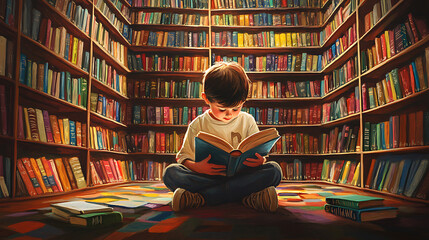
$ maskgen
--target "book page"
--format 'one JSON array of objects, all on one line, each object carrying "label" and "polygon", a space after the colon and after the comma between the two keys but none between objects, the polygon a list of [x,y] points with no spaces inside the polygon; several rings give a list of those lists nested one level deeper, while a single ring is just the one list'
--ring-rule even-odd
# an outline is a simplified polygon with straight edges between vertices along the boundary
[{"label": "book page", "polygon": [[212,134],[200,131],[197,135],[197,138],[199,138],[226,152],[229,153],[235,149],[229,144],[229,143],[222,139]]},{"label": "book page", "polygon": [[270,128],[258,132],[251,135],[246,138],[239,144],[238,149],[243,153],[270,140],[279,137],[278,131],[274,128]]}]

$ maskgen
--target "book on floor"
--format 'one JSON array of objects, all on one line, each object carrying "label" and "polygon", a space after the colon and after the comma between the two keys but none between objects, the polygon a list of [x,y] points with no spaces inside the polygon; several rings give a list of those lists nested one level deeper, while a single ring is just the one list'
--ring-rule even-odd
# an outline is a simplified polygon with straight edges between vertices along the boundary
[{"label": "book on floor", "polygon": [[326,197],[326,203],[328,204],[346,207],[356,209],[361,209],[373,207],[382,206],[383,204],[384,199],[382,198],[368,196],[362,195],[342,195],[340,196],[336,196]]},{"label": "book on floor", "polygon": [[195,155],[195,161],[198,162],[204,160],[210,155],[211,155],[209,162],[215,164],[226,166],[226,176],[232,176],[237,172],[242,170],[248,167],[242,163],[248,158],[257,158],[254,153],[258,153],[262,156],[266,156],[280,137],[277,130],[274,128],[269,128],[253,134],[242,140],[236,149],[235,149],[226,141],[214,135],[200,131],[195,138],[195,146],[196,150]]},{"label": "book on floor", "polygon": [[120,223],[122,222],[123,218],[122,214],[120,212],[116,211],[111,211],[113,212],[100,212],[85,214],[74,215],[70,216],[70,220],[69,220],[71,224],[76,225],[87,227],[105,227]]},{"label": "book on floor", "polygon": [[151,208],[148,206],[149,202],[139,201],[125,200],[121,200],[119,201],[115,201],[107,203],[107,207],[108,206],[112,207],[114,211],[118,211],[122,213],[136,213],[143,210]]},{"label": "book on floor", "polygon": [[396,218],[398,211],[398,209],[394,207],[387,207],[385,206],[369,208],[361,209],[355,209],[347,207],[327,204],[325,206],[325,211],[332,214],[349,219],[355,221],[360,222],[369,221],[373,221],[390,218]]},{"label": "book on floor", "polygon": [[90,203],[83,201],[68,201],[70,202],[66,202],[51,204],[51,209],[52,207],[53,211],[58,210],[65,212],[69,212],[71,214],[85,214],[94,213],[107,212],[111,212],[114,210],[110,207],[98,204]]}]

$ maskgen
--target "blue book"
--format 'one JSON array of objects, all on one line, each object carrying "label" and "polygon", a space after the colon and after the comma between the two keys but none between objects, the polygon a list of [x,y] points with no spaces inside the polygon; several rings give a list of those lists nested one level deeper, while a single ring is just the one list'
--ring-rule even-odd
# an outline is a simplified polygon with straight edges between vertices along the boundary
[{"label": "blue book", "polygon": [[104,149],[102,141],[102,133],[101,131],[97,131],[97,135],[98,145],[99,149]]},{"label": "blue book", "polygon": [[48,62],[46,62],[44,67],[44,71],[43,86],[43,92],[48,93],[48,73],[49,69]]},{"label": "blue book", "polygon": [[380,127],[381,143],[381,149],[386,149],[385,136],[385,126],[384,122],[382,122],[380,123]]},{"label": "blue book", "polygon": [[129,161],[130,176],[132,180],[136,180],[134,178],[134,176],[133,161]]},{"label": "blue book", "polygon": [[38,41],[39,29],[40,25],[41,13],[40,11],[34,8],[32,10],[32,22],[31,37],[33,40]]},{"label": "blue book", "polygon": [[420,159],[417,157],[412,157],[411,164],[409,171],[409,172],[406,183],[403,190],[403,193],[405,193],[408,188],[409,190],[412,181],[415,176],[420,164],[421,159]]},{"label": "blue book", "polygon": [[65,72],[65,82],[66,86],[65,84],[66,99],[65,99],[66,101],[71,103],[72,101],[72,96],[71,98],[72,92],[72,83],[71,74],[69,72]]},{"label": "blue book", "polygon": [[409,159],[405,159],[405,160],[399,184],[397,194],[402,194],[404,192],[406,181],[408,177],[409,170],[411,165],[411,160]]},{"label": "blue book", "polygon": [[392,149],[393,147],[393,130],[394,132],[393,125],[393,116],[390,116],[389,119],[389,148]]},{"label": "blue book", "polygon": [[302,53],[301,68],[300,70],[302,71],[306,71],[307,55],[307,53]]},{"label": "blue book", "polygon": [[380,175],[382,175],[383,169],[384,171],[384,166],[386,162],[386,160],[381,160],[377,159],[376,166],[378,168],[374,168],[374,172],[373,177],[371,184],[371,189],[377,189],[381,180]]},{"label": "blue book", "polygon": [[291,16],[288,12],[286,15],[286,25],[288,26],[292,25]]},{"label": "blue book", "polygon": [[65,100],[65,90],[64,92],[65,86],[65,72],[61,72],[60,75],[60,80],[59,82],[60,86],[59,90],[60,90],[59,94],[59,98]]},{"label": "blue book", "polygon": [[68,33],[66,33],[65,48],[65,49],[64,57],[67,61],[68,59],[70,48],[70,34]]},{"label": "blue book", "polygon": [[416,67],[415,62],[414,60],[413,62],[411,62],[412,67],[415,80],[415,84],[416,92],[419,92],[420,90],[420,83],[419,78]]},{"label": "blue book", "polygon": [[233,176],[238,172],[251,168],[242,163],[248,158],[258,158],[254,155],[258,153],[262,156],[266,156],[280,137],[276,129],[274,128],[270,128],[258,132],[247,137],[238,145],[237,149],[235,149],[226,141],[214,135],[200,131],[195,138],[195,161],[199,162],[210,156],[209,163],[226,166],[226,170],[225,172],[226,176]]},{"label": "blue book", "polygon": [[16,1],[14,0],[7,0],[6,7],[5,20],[7,25],[13,26],[15,24],[14,21],[15,11],[15,7]]},{"label": "blue book", "polygon": [[359,222],[368,221],[372,221],[389,218],[395,218],[398,212],[398,208],[394,207],[376,207],[361,209],[355,209],[347,207],[335,205],[327,204],[325,206],[325,211],[329,213],[355,221]]},{"label": "blue book", "polygon": [[288,54],[287,59],[287,71],[292,71],[292,68],[291,70],[292,66],[292,54]]},{"label": "blue book", "polygon": [[267,16],[267,22],[268,26],[272,26],[273,24],[273,15],[268,13]]},{"label": "blue book", "polygon": [[76,126],[75,121],[69,120],[70,130],[69,128],[70,132],[70,145],[74,145],[75,147],[76,143]]},{"label": "blue book", "polygon": [[274,120],[273,124],[278,125],[279,123],[279,112],[280,112],[279,108],[275,108],[274,111]]},{"label": "blue book", "polygon": [[318,55],[318,56],[317,71],[321,71],[322,69],[322,55]]},{"label": "blue book", "polygon": [[27,69],[27,58],[25,54],[21,53],[20,58],[20,80],[19,80],[21,84],[23,84],[27,85],[26,77]]},{"label": "blue book", "polygon": [[255,121],[258,123],[256,124],[261,124],[259,120],[260,113],[260,109],[257,107],[255,110],[256,114],[255,112]]},{"label": "blue book", "polygon": [[133,124],[140,124],[141,122],[141,107],[138,105],[133,106],[134,109],[133,110]]},{"label": "blue book", "polygon": [[268,108],[267,113],[267,123],[268,125],[272,125],[273,123],[273,108]]}]

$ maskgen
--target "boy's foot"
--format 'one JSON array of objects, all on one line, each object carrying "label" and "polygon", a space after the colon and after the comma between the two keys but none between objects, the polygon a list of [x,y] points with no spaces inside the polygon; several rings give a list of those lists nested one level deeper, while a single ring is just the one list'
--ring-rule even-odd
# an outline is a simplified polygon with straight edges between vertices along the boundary
[{"label": "boy's foot", "polygon": [[193,193],[181,188],[177,188],[174,192],[171,206],[173,211],[180,211],[186,208],[196,208],[204,205],[205,201],[202,195],[198,193]]},{"label": "boy's foot", "polygon": [[278,198],[277,193],[275,187],[271,186],[264,189],[258,192],[253,193],[243,199],[243,204],[248,207],[253,208],[259,211],[271,212],[275,212],[277,210],[278,204]]}]

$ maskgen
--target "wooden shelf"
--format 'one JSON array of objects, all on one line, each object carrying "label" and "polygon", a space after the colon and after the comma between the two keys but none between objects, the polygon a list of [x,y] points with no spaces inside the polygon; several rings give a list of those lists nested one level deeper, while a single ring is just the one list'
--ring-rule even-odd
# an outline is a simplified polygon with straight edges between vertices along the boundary
[{"label": "wooden shelf", "polygon": [[9,84],[14,84],[16,83],[15,79],[10,78],[6,76],[0,76],[0,83],[3,81]]},{"label": "wooden shelf", "polygon": [[326,65],[324,69],[321,71],[324,73],[329,73],[338,68],[344,65],[345,61],[348,59],[353,57],[357,52],[357,42],[355,42],[347,49],[336,58]]},{"label": "wooden shelf", "polygon": [[22,44],[21,49],[28,49],[24,53],[29,58],[33,60],[43,59],[44,62],[48,62],[52,67],[52,65],[64,71],[68,71],[73,75],[88,76],[88,72],[82,70],[79,66],[72,63],[40,43],[35,41],[29,37],[21,33]]},{"label": "wooden shelf", "polygon": [[208,55],[209,51],[209,47],[169,47],[149,46],[144,46],[130,45],[129,50],[137,52],[158,52],[177,53],[184,52],[189,53],[200,54],[204,54]]},{"label": "wooden shelf", "polygon": [[[119,29],[117,29],[103,13],[95,6],[94,8],[95,10],[94,14],[96,18],[97,21],[103,25],[110,34],[113,39],[119,41],[119,42],[127,47],[130,45],[130,44],[127,39],[123,36]],[[95,30],[94,28],[93,31]]]},{"label": "wooden shelf", "polygon": [[46,142],[29,140],[23,139],[17,139],[18,144],[31,144],[36,146],[41,145],[50,147],[61,148],[65,148],[78,150],[82,150],[83,151],[88,149],[86,147],[63,144],[51,143]]},{"label": "wooden shelf", "polygon": [[308,128],[319,127],[322,125],[320,124],[282,124],[274,125],[276,124],[270,125],[262,124],[258,124],[258,127],[261,128]]},{"label": "wooden shelf", "polygon": [[288,53],[292,52],[301,51],[312,51],[310,52],[316,51],[320,49],[320,47],[316,46],[309,46],[307,47],[211,47],[211,50],[214,51],[227,52],[231,53],[231,51],[235,52],[236,53],[245,52],[246,54],[255,53],[263,54],[272,53],[280,53],[284,52],[284,53],[288,52]]},{"label": "wooden shelf", "polygon": [[[338,3],[338,4],[333,10],[330,15],[326,18],[324,22],[321,26],[321,27],[325,27],[337,13],[337,12],[343,4],[345,1],[346,0],[342,0],[342,1]],[[328,4],[326,3],[325,2],[325,6],[321,7],[323,8]]]},{"label": "wooden shelf", "polygon": [[283,32],[285,30],[290,31],[290,30],[311,31],[316,31],[321,29],[321,25],[309,25],[311,26],[305,25],[296,26],[294,25],[275,25],[269,26],[271,25],[265,26],[245,26],[227,25],[229,26],[223,25],[211,25],[212,31],[217,30],[225,31],[226,30],[253,30],[251,31],[259,30],[257,31],[264,30],[278,30]]},{"label": "wooden shelf", "polygon": [[247,8],[227,9],[211,9],[211,12],[214,13],[220,13],[239,12],[268,12],[266,11],[275,12],[282,12],[284,11],[288,12],[293,11],[306,11],[311,10],[316,11],[321,9],[318,7],[279,7],[277,8]]},{"label": "wooden shelf", "polygon": [[[14,28],[5,23],[6,22],[0,21],[0,35],[5,35],[5,37],[10,39],[11,37],[14,40],[16,40],[17,36],[17,29]],[[17,24],[16,22],[15,24]]]},{"label": "wooden shelf", "polygon": [[147,153],[139,152],[135,152],[133,153],[128,153],[128,155],[133,156],[163,156],[168,157],[166,156],[172,157],[174,156],[175,157],[177,153]]},{"label": "wooden shelf", "polygon": [[[412,105],[412,103],[421,102],[423,102],[428,99],[429,88],[428,88],[424,90],[413,94],[395,101],[370,109],[363,111],[363,115],[384,114],[391,114],[397,111],[398,110],[406,107]],[[369,105],[369,101],[367,104]]]},{"label": "wooden shelf", "polygon": [[256,72],[252,72],[248,71],[245,73],[251,76],[254,75],[282,75],[286,74],[289,76],[295,75],[296,76],[310,76],[321,75],[322,73],[323,72],[315,71],[274,71]]},{"label": "wooden shelf", "polygon": [[[404,15],[410,9],[406,6],[410,5],[410,4],[408,0],[401,0],[396,4],[382,17],[379,20],[374,26],[360,37],[360,41],[363,42],[373,41],[376,36],[380,34],[380,32],[386,29],[391,23],[396,21],[398,18],[398,16]],[[363,2],[359,8],[363,8],[370,7],[365,5],[366,2],[371,2],[367,0]],[[364,24],[364,18],[361,19],[361,24]],[[359,36],[361,35],[359,30],[358,32]],[[371,8],[370,12],[371,10],[372,12],[372,6]]]},{"label": "wooden shelf", "polygon": [[129,100],[129,98],[128,97],[123,95],[119,92],[111,87],[107,85],[92,77],[91,78],[91,86],[92,86],[100,90],[104,93],[106,93],[111,96],[120,100]]},{"label": "wooden shelf", "polygon": [[320,97],[296,97],[292,98],[250,98],[246,101],[250,103],[257,102],[272,102],[287,101],[291,101],[293,102],[298,101],[302,102],[303,101],[317,101],[321,99]]},{"label": "wooden shelf", "polygon": [[408,153],[413,152],[411,153],[420,152],[425,152],[425,153],[429,152],[429,146],[414,146],[410,147],[394,148],[393,148],[381,150],[363,151],[363,154],[366,155],[378,154],[391,153]]},{"label": "wooden shelf", "polygon": [[181,12],[181,13],[185,12],[198,13],[202,14],[203,13],[207,13],[208,15],[209,9],[190,8],[173,8],[151,7],[133,7],[133,10],[140,11],[149,11],[153,12],[157,11],[162,12],[168,11]]},{"label": "wooden shelf", "polygon": [[90,153],[93,154],[109,154],[124,155],[128,155],[128,153],[124,152],[112,151],[106,150],[102,150],[92,149],[93,148],[89,149]]},{"label": "wooden shelf", "polygon": [[360,190],[366,191],[368,192],[380,194],[396,198],[398,198],[409,201],[422,203],[427,204],[429,204],[429,201],[417,198],[413,198],[407,197],[403,195],[400,195],[388,192],[380,191],[373,189],[364,188],[360,188]]},{"label": "wooden shelf", "polygon": [[120,0],[121,2],[129,8],[131,8],[132,7],[130,3],[127,2],[127,0]]},{"label": "wooden shelf", "polygon": [[351,89],[354,85],[359,83],[359,79],[360,78],[356,77],[335,89],[330,92],[324,96],[322,97],[322,101],[325,102],[329,102],[331,101],[338,96],[343,94]]},{"label": "wooden shelf", "polygon": [[165,124],[134,124],[132,125],[128,125],[128,127],[133,128],[186,128],[189,126],[187,125],[183,125]]},{"label": "wooden shelf", "polygon": [[[346,32],[348,28],[352,27],[353,23],[357,22],[356,21],[356,9],[350,16],[333,31],[331,35],[326,38],[325,41],[321,46],[322,49],[328,48],[333,44],[334,44],[336,40],[340,37]],[[356,27],[356,31],[358,31],[357,29]]]},{"label": "wooden shelf", "polygon": [[133,24],[133,28],[134,27],[139,30],[148,28],[148,30],[152,30],[157,29],[157,30],[161,29],[166,30],[177,31],[181,29],[185,30],[189,29],[190,30],[203,31],[207,31],[209,30],[209,26],[201,25],[189,25],[169,24],[143,24],[139,23],[141,24]]},{"label": "wooden shelf", "polygon": [[322,153],[316,154],[301,154],[297,153],[297,154],[292,153],[288,154],[270,153],[269,156],[270,157],[317,157],[336,156],[342,156],[351,155],[360,156],[360,152],[345,152],[343,153],[328,153],[320,154]]},{"label": "wooden shelf", "polygon": [[427,35],[416,43],[410,46],[404,50],[390,58],[361,74],[361,78],[364,80],[369,78],[372,79],[378,79],[383,78],[387,71],[397,67],[413,58],[424,49],[428,45],[429,41],[429,35]]},{"label": "wooden shelf", "polygon": [[98,124],[102,124],[108,128],[111,129],[124,128],[128,127],[125,124],[121,123],[107,117],[92,111],[91,112],[91,121],[97,122]]},{"label": "wooden shelf", "polygon": [[351,114],[345,117],[331,121],[324,123],[322,123],[322,127],[324,128],[328,128],[339,125],[344,124],[348,122],[355,121],[359,119],[360,118],[360,114],[359,112],[357,113]]},{"label": "wooden shelf", "polygon": [[15,138],[11,136],[5,135],[1,135],[0,133],[0,141],[13,141]]},{"label": "wooden shelf", "polygon": [[[20,98],[24,98],[30,101],[37,103],[41,105],[45,105],[48,104],[59,109],[60,109],[65,112],[82,112],[80,113],[87,112],[85,108],[81,106],[75,105],[62,99],[56,98],[56,97],[35,89],[29,87],[20,83],[19,86],[19,92],[20,92],[19,96]],[[22,100],[19,101],[22,102]]]},{"label": "wooden shelf", "polygon": [[204,72],[190,71],[136,71],[134,70],[130,72],[130,78],[140,77],[144,75],[166,76],[177,76],[179,75],[185,77],[189,76],[190,77],[201,76],[205,73]]},{"label": "wooden shelf", "polygon": [[188,107],[190,103],[191,104],[194,103],[194,105],[198,105],[204,104],[205,106],[204,100],[200,98],[131,98],[131,99],[133,103],[137,102],[141,102],[157,104],[163,104],[176,103],[187,104]]},{"label": "wooden shelf", "polygon": [[115,15],[117,17],[121,20],[124,24],[131,25],[131,24],[130,20],[125,17],[122,13],[112,2],[112,0],[108,1],[105,1],[105,2],[109,7],[109,8]]},{"label": "wooden shelf", "polygon": [[[95,55],[97,55],[106,60],[106,62],[114,67],[119,73],[124,74],[129,73],[130,71],[125,65],[117,60],[108,52],[96,41],[93,41],[94,51]],[[124,61],[126,60],[125,58]]]}]

